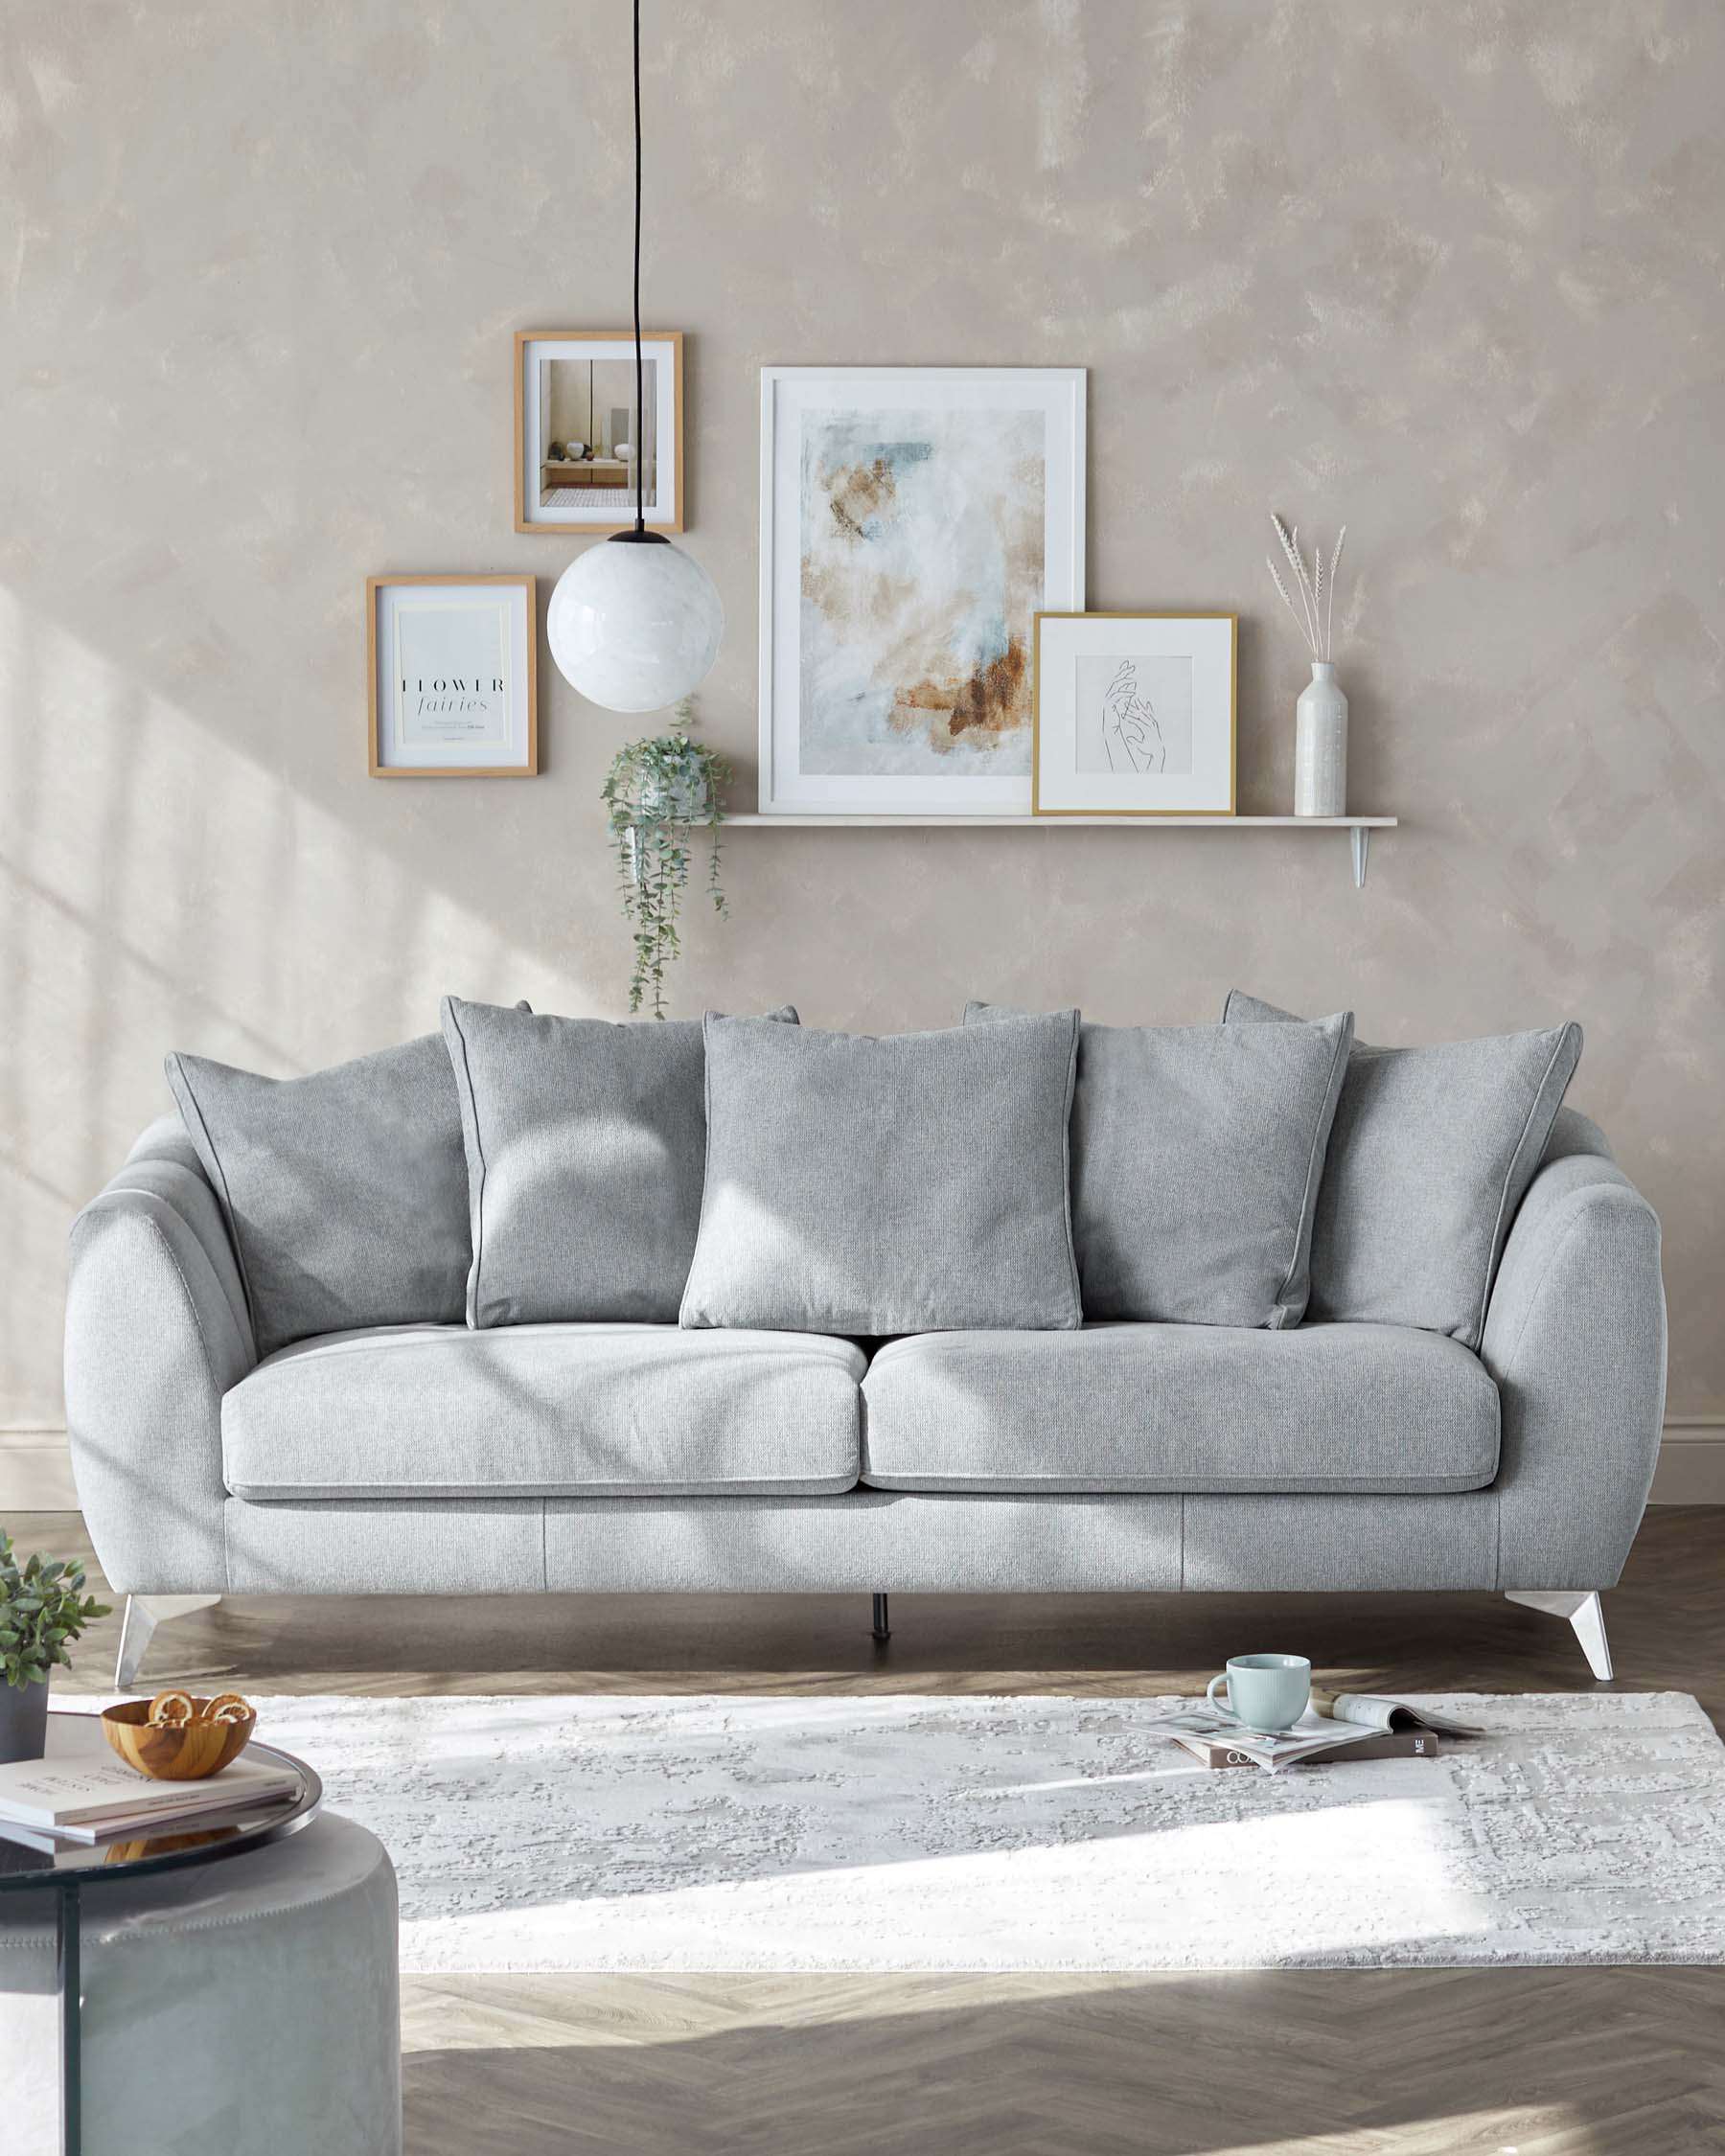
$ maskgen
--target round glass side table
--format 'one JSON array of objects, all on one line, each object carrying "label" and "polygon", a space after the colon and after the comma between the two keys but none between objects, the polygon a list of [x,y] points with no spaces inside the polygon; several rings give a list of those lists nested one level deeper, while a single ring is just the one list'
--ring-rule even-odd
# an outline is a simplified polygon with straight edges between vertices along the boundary
[{"label": "round glass side table", "polygon": [[[80,2156],[81,2136],[80,2064],[81,2024],[80,1936],[81,1898],[114,1883],[239,1856],[302,1829],[319,1816],[323,1788],[314,1769],[295,1756],[255,1740],[241,1756],[294,1771],[298,1793],[240,1811],[217,1824],[170,1827],[89,1846],[64,1843],[48,1851],[0,1835],[0,1893],[50,1891],[57,1896],[57,1973],[61,2080],[61,2156]],[[46,1758],[69,1764],[109,1762],[115,1758],[96,1714],[57,1710],[49,1714]]]}]

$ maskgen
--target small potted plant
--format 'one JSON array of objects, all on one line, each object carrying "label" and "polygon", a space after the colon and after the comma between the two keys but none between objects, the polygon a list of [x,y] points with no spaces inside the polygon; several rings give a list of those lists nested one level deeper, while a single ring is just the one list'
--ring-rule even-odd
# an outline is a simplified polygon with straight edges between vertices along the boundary
[{"label": "small potted plant", "polygon": [[68,1642],[78,1638],[92,1620],[109,1615],[109,1608],[83,1594],[86,1574],[78,1563],[33,1554],[20,1568],[10,1536],[0,1530],[0,1763],[39,1758],[44,1755],[50,1674],[54,1664],[69,1665]]},{"label": "small potted plant", "polygon": [[617,753],[602,791],[617,854],[625,916],[633,929],[633,957],[629,1004],[632,1014],[649,1000],[656,1019],[666,1018],[665,975],[679,952],[678,922],[691,861],[690,830],[704,826],[711,834],[707,887],[718,914],[728,910],[720,882],[721,791],[732,772],[727,760],[692,739],[685,729],[693,717],[689,699],[676,708],[684,729],[629,745]]}]

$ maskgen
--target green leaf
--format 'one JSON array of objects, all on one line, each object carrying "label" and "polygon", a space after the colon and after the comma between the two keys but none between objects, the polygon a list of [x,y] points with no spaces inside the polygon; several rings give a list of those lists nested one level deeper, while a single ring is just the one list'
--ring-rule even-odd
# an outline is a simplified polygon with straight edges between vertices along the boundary
[{"label": "green leaf", "polygon": [[0,1564],[0,1665],[8,1684],[18,1687],[44,1679],[54,1666],[70,1666],[69,1643],[79,1638],[89,1622],[111,1614],[109,1607],[82,1594],[87,1574],[77,1560],[53,1558],[34,1553],[21,1570],[11,1560],[12,1543],[0,1535],[0,1549],[7,1561]]}]

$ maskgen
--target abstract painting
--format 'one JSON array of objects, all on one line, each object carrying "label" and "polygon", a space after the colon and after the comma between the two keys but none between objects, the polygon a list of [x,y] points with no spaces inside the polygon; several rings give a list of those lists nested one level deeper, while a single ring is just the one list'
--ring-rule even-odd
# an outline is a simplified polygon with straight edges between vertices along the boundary
[{"label": "abstract painting", "polygon": [[1038,615],[1034,640],[1034,813],[1041,814],[1231,814],[1234,807],[1235,617],[1230,615],[1088,614],[1046,611]]},{"label": "abstract painting", "polygon": [[1043,589],[1044,465],[1041,413],[983,413],[929,411],[810,414],[802,438],[801,560],[802,635],[799,728],[804,770],[827,773],[1030,772],[1030,634]]},{"label": "abstract painting", "polygon": [[1006,370],[774,370],[764,413],[764,550],[770,566],[763,640],[763,810],[799,808],[957,814],[1024,812],[1030,806],[1033,625],[1050,593],[1076,589],[1080,581],[1082,374]]}]

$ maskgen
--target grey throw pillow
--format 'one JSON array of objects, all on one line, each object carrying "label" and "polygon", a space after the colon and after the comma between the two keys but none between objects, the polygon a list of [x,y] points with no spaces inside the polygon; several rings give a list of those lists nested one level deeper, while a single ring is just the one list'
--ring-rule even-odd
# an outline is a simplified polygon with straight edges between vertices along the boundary
[{"label": "grey throw pillow", "polygon": [[[1279,1328],[1300,1324],[1307,1303],[1311,1241],[1326,1148],[1351,1044],[1351,1013],[1261,1033],[1225,1026],[1120,1028],[1082,1023],[1071,1122],[1071,1181],[1074,1239],[1086,1319]],[[1007,1016],[1000,1007],[971,1003],[965,1023],[992,1022]]]},{"label": "grey throw pillow", "polygon": [[[1355,1043],[1336,1116],[1314,1236],[1311,1314],[1315,1319],[1396,1323],[1448,1334],[1474,1350],[1481,1344],[1487,1297],[1509,1226],[1537,1167],[1582,1047],[1581,1028],[1573,1022],[1555,1028],[1426,1047],[1385,1048]],[[1225,1023],[1232,1027],[1291,1021],[1286,1012],[1235,990],[1225,1003]]]},{"label": "grey throw pillow", "polygon": [[356,1327],[423,1321],[460,1322],[470,1258],[467,1181],[459,1105],[441,1039],[428,1036],[299,1079],[274,1080],[193,1055],[169,1054],[165,1069],[192,1142],[220,1204],[236,1251],[260,1356],[309,1336]]},{"label": "grey throw pillow", "polygon": [[680,1312],[683,1326],[732,1326],[864,1336],[965,1328],[1073,1329],[1082,1321],[1068,1207],[1067,1134],[1077,1034],[1076,1011],[983,1026],[878,1038],[786,1028],[710,1014],[706,1020],[707,1165],[699,1241]]},{"label": "grey throw pillow", "polygon": [[[466,1151],[466,1189],[472,1245],[465,1311],[472,1328],[552,1321],[675,1322],[697,1239],[705,1153],[702,1029],[699,1020],[626,1022],[526,1014],[446,996],[440,1009]],[[779,1030],[797,1021],[789,1006],[772,1016]]]}]

